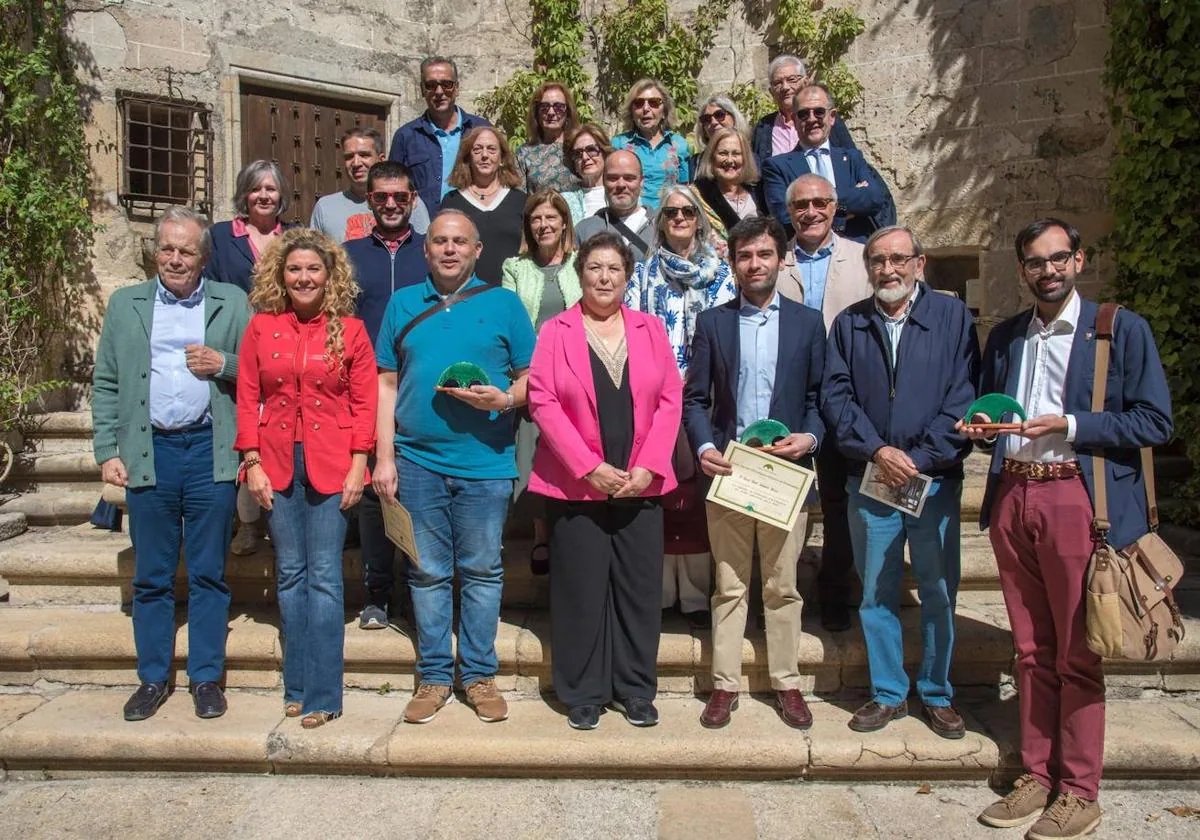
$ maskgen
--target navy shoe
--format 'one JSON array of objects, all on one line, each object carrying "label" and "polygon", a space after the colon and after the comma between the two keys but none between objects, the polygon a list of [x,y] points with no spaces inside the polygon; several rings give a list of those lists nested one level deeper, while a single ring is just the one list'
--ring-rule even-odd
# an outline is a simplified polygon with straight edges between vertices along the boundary
[{"label": "navy shoe", "polygon": [[658,711],[650,700],[642,698],[633,697],[620,701],[615,701],[611,704],[615,710],[622,712],[630,724],[641,727],[649,727],[657,725],[659,721]]},{"label": "navy shoe", "polygon": [[568,724],[572,729],[581,730],[590,730],[598,728],[601,707],[594,705],[582,705],[570,708],[568,716]]},{"label": "navy shoe", "polygon": [[152,717],[169,696],[168,684],[164,683],[144,683],[137,689],[124,706],[124,720],[129,721],[140,721]]},{"label": "navy shoe", "polygon": [[218,683],[211,681],[203,681],[192,686],[192,693],[196,716],[203,719],[217,718],[225,714],[227,710],[227,701]]}]

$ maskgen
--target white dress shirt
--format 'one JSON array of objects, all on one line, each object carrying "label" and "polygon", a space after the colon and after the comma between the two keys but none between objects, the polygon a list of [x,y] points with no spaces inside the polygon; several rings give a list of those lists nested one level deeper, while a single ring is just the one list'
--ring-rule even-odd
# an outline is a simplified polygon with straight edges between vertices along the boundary
[{"label": "white dress shirt", "polygon": [[[1035,311],[1027,331],[1015,397],[1023,406],[1029,419],[1048,414],[1064,415],[1066,375],[1080,312],[1080,297],[1073,289],[1070,298],[1056,319],[1046,326]],[[1027,462],[1058,462],[1076,460],[1073,444],[1077,430],[1074,415],[1066,414],[1068,429],[1066,434],[1052,434],[1033,440],[1014,434],[1006,434],[1005,454],[1007,458]]]}]

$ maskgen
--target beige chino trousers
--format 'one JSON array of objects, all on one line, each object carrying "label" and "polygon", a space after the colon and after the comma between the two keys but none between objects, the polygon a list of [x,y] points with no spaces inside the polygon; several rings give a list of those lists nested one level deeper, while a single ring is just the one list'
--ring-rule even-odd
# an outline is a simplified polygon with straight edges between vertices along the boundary
[{"label": "beige chino trousers", "polygon": [[742,647],[748,612],[748,594],[756,538],[759,549],[765,616],[768,669],[772,690],[800,689],[797,661],[797,645],[801,627],[802,599],[797,589],[797,565],[806,535],[808,513],[802,511],[791,533],[710,502],[707,506],[709,538],[715,563],[715,590],[712,600],[713,651],[712,658],[713,683],[716,689],[737,692],[741,686]]}]

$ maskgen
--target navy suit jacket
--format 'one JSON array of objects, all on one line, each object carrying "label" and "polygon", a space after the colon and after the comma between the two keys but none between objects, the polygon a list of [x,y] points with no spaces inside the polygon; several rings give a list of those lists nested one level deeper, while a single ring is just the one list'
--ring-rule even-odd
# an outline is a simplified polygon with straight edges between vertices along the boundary
[{"label": "navy suit jacket", "polygon": [[[722,454],[729,441],[736,438],[737,414],[737,394],[740,360],[740,297],[703,312],[698,316],[684,391],[683,421],[694,453],[704,443],[712,442]],[[813,434],[820,445],[826,430],[818,411],[826,344],[823,319],[820,313],[780,295],[779,345],[769,418],[782,422],[793,432]]]},{"label": "navy suit jacket", "polygon": [[[1093,455],[1103,448],[1106,461],[1106,481],[1111,545],[1126,547],[1148,531],[1144,478],[1140,463],[1140,447],[1166,444],[1173,432],[1169,389],[1151,330],[1143,317],[1122,308],[1115,321],[1103,412],[1091,412],[1096,350],[1095,327],[1099,304],[1083,298],[1066,376],[1064,410],[1076,418],[1075,448],[1089,496],[1094,497]],[[1034,313],[1032,307],[993,328],[984,351],[980,393],[1002,392],[1015,397],[1028,327]],[[994,449],[980,519],[981,528],[986,528],[1004,456],[1006,439],[1002,435]]]},{"label": "navy suit jacket", "polygon": [[[774,124],[779,112],[774,111],[759,119],[753,128],[751,145],[754,156],[760,170],[767,160],[774,156],[772,134]],[[853,149],[857,148],[852,136],[841,119],[836,119],[831,129],[829,139],[832,146],[842,148]]]},{"label": "navy suit jacket", "polygon": [[[891,203],[890,193],[880,177],[857,149],[849,149],[831,146],[830,155],[837,187],[838,210],[832,227],[837,234],[862,242],[882,223],[876,219]],[[769,211],[785,228],[789,237],[794,234],[786,203],[786,190],[793,180],[812,171],[802,148],[770,159],[763,164],[762,183]],[[856,187],[859,182],[867,182],[867,187]]]},{"label": "navy suit jacket", "polygon": [[[252,275],[255,264],[255,260],[250,246],[249,237],[234,237],[231,220],[213,224],[210,229],[211,243],[211,254],[204,272],[215,281],[234,284],[249,294],[253,286]],[[282,226],[285,230],[298,226],[292,223],[286,223]]]}]

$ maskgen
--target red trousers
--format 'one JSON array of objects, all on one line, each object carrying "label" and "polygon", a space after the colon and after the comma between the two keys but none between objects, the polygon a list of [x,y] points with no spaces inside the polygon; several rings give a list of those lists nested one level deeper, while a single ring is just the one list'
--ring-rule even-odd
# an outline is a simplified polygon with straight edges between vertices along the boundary
[{"label": "red trousers", "polygon": [[990,537],[996,558],[1017,655],[1022,760],[1025,770],[1053,791],[1067,791],[1089,800],[1096,799],[1102,770],[1105,721],[1105,692],[1101,658],[1087,648],[1085,626],[1085,578],[1093,544],[1091,533],[1093,509],[1082,478],[1038,481],[1002,474],[990,518]]}]

